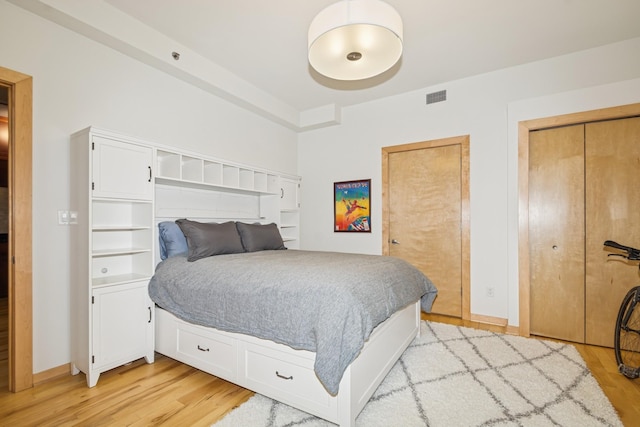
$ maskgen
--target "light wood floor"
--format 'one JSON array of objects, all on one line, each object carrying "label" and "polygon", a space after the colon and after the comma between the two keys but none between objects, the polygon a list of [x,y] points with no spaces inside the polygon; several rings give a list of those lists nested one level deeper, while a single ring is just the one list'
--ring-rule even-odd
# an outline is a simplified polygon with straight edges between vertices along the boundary
[{"label": "light wood floor", "polygon": [[[141,360],[102,374],[95,388],[87,388],[84,375],[66,376],[51,380],[19,393],[9,393],[6,386],[7,356],[6,333],[0,332],[0,373],[0,426],[209,426],[254,394],[249,391],[160,355],[150,365]],[[618,374],[615,367],[615,358],[611,349],[582,345],[576,345],[592,372],[628,427],[640,425],[640,380],[630,381]],[[503,332],[504,328],[459,320],[442,316],[422,315],[426,319],[435,321]],[[6,331],[6,307],[0,300],[0,331]]]}]

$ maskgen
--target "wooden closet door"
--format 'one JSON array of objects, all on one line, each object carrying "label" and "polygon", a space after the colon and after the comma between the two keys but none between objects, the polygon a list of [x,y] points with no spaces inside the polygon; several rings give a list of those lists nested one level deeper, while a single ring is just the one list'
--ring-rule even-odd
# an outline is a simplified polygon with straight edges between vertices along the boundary
[{"label": "wooden closet door", "polygon": [[404,259],[415,266],[431,279],[438,289],[438,295],[431,312],[458,317],[462,317],[462,264],[461,225],[462,218],[461,195],[461,148],[459,144],[390,153],[388,158],[389,224],[389,237],[392,242],[389,247],[389,255]]},{"label": "wooden closet door", "polygon": [[640,191],[636,184],[640,179],[640,118],[630,118],[586,124],[586,131],[586,244],[586,343],[612,347],[616,316],[619,306],[628,289],[639,282],[637,262],[626,265],[626,260],[619,258],[608,258],[609,251],[604,250],[603,241],[613,240],[629,246],[640,247]]},{"label": "wooden closet door", "polygon": [[584,280],[584,126],[576,125],[565,127],[531,132],[529,148],[529,221],[530,267],[530,330],[532,334],[584,343],[584,303],[585,299]]}]

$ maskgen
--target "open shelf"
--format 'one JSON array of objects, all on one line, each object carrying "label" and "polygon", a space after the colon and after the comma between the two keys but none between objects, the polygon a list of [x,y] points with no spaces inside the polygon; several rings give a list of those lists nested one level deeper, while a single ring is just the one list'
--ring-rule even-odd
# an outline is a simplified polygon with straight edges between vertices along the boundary
[{"label": "open shelf", "polygon": [[139,274],[131,273],[118,275],[108,276],[92,279],[92,287],[112,286],[122,284],[138,281],[144,280],[145,281],[150,280],[151,276]]},{"label": "open shelf", "polygon": [[279,175],[246,166],[242,166],[219,160],[158,149],[157,154],[156,181],[171,185],[203,185],[205,189],[213,187],[250,192],[260,194],[276,194],[280,191],[278,185]]}]

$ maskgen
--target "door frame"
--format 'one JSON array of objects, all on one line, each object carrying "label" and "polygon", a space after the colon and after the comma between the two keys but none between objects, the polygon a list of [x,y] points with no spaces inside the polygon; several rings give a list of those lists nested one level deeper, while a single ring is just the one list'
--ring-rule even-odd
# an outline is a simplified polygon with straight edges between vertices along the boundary
[{"label": "door frame", "polygon": [[463,320],[471,320],[470,305],[470,218],[469,214],[470,194],[470,182],[469,178],[470,164],[470,135],[459,136],[386,147],[382,147],[382,255],[389,255],[390,244],[389,227],[390,215],[389,192],[389,154],[393,153],[410,151],[454,145],[460,145],[461,151],[461,192],[460,196],[461,200],[461,283],[462,288],[461,315]]},{"label": "door frame", "polygon": [[33,387],[32,276],[32,77],[0,66],[0,84],[9,88],[9,149],[8,172],[9,198],[9,267],[8,290],[9,334],[9,375],[9,391],[16,392]]},{"label": "door frame", "polygon": [[640,116],[640,103],[549,117],[522,121],[518,123],[518,209],[519,213],[518,248],[518,260],[519,316],[519,335],[529,337],[530,333],[530,262],[529,239],[529,133],[532,131],[562,126],[572,125],[604,120],[619,119],[636,116]]}]

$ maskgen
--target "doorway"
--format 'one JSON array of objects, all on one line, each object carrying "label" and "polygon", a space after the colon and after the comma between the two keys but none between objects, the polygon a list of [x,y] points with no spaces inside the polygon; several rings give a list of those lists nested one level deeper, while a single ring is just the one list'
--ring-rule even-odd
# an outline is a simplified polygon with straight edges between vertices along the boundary
[{"label": "doorway", "polygon": [[[534,223],[532,217],[535,213],[530,204],[533,196],[530,180],[530,170],[531,160],[530,156],[532,133],[538,130],[565,127],[579,124],[596,122],[640,116],[640,103],[623,106],[578,113],[520,122],[519,127],[518,157],[519,215],[519,241],[518,245],[519,269],[519,334],[528,337],[532,331],[531,319],[532,315],[532,275],[537,267],[532,264],[531,259],[532,253],[531,249],[535,239],[530,234],[531,225]],[[555,245],[551,245],[552,250]]]},{"label": "doorway", "polygon": [[7,167],[8,153],[9,126],[8,119],[8,88],[4,86],[0,86],[0,388],[4,389],[8,387],[8,276],[8,238],[8,171]]},{"label": "doorway", "polygon": [[462,136],[382,148],[383,200],[383,254],[402,258],[414,265],[432,280],[438,289],[438,294],[432,310],[436,313],[466,319],[470,319],[470,293],[469,200],[469,136]]},{"label": "doorway", "polygon": [[8,334],[8,246],[8,216],[9,212],[8,187],[8,167],[7,169],[8,157],[9,137],[8,88],[4,86],[0,86],[0,389],[8,388],[8,345],[9,341]]},{"label": "doorway", "polygon": [[32,77],[9,69],[0,67],[0,85],[8,89],[8,124],[9,138],[8,161],[9,224],[8,257],[10,261],[8,271],[8,387],[10,391],[16,392],[32,387],[33,383],[32,312]]}]

